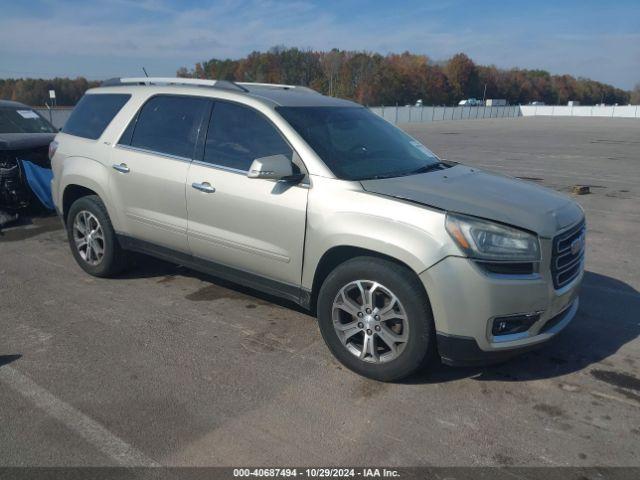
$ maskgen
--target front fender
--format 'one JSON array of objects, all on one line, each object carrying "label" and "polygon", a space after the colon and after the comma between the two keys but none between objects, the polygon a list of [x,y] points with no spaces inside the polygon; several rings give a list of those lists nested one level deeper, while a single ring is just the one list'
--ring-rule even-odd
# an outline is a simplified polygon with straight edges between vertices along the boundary
[{"label": "front fender", "polygon": [[393,258],[405,264],[415,272],[419,274],[448,255],[457,254],[444,227],[444,212],[419,206],[392,198],[368,193],[357,189],[326,190],[316,182],[309,196],[306,239],[302,283],[304,288],[311,289],[317,267],[324,254],[335,247],[346,246],[370,250]]}]

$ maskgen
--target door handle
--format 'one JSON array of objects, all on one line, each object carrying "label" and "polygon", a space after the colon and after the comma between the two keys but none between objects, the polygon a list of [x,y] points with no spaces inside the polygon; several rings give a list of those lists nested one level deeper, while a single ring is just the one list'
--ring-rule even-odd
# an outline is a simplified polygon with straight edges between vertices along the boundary
[{"label": "door handle", "polygon": [[116,164],[112,165],[113,168],[119,172],[124,173],[128,173],[131,171],[130,170],[126,164],[122,163],[120,164]]},{"label": "door handle", "polygon": [[203,183],[192,183],[193,188],[206,193],[213,193],[216,191],[215,189],[210,183],[206,182],[201,182]]}]

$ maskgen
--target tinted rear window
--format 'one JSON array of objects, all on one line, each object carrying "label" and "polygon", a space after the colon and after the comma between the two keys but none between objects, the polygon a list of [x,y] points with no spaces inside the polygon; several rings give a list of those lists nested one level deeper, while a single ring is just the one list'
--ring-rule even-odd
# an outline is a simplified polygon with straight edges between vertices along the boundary
[{"label": "tinted rear window", "polygon": [[204,98],[181,96],[161,96],[152,97],[142,108],[133,131],[131,146],[157,152],[191,159],[194,154],[195,147],[204,113],[208,110],[209,101]]},{"label": "tinted rear window", "polygon": [[132,96],[128,94],[89,94],[83,96],[76,106],[63,128],[62,131],[68,134],[95,140],[101,136],[103,132],[115,116],[129,99]]}]

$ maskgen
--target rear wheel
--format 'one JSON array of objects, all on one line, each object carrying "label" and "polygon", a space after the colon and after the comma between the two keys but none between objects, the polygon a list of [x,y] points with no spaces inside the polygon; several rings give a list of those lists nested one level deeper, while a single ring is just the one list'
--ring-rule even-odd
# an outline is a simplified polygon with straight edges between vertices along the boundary
[{"label": "rear wheel", "polygon": [[394,262],[373,257],[357,257],[338,266],[326,279],[320,291],[318,301],[318,316],[321,333],[329,348],[339,361],[352,370],[360,374],[377,380],[388,381],[398,380],[411,374],[426,364],[435,351],[433,320],[429,303],[423,288],[414,272]]},{"label": "rear wheel", "polygon": [[118,242],[105,206],[98,196],[92,195],[83,197],[75,201],[70,207],[67,218],[67,229],[68,239],[73,256],[82,269],[92,275],[99,277],[108,277],[121,272],[125,264],[125,253]]}]

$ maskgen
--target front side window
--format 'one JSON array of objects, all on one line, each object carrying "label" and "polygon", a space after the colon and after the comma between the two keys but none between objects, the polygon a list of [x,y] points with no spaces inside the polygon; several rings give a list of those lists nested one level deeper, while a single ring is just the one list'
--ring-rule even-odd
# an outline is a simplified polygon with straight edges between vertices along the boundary
[{"label": "front side window", "polygon": [[275,107],[281,115],[304,139],[338,178],[349,180],[358,180],[395,177],[425,172],[440,165],[438,158],[429,150],[419,142],[363,107]]},{"label": "front side window", "polygon": [[115,116],[129,99],[132,96],[128,94],[85,94],[75,107],[69,118],[62,129],[63,132],[72,135],[95,140],[98,139]]},{"label": "front side window", "polygon": [[210,122],[205,147],[204,162],[244,171],[248,171],[254,159],[278,154],[282,154],[291,160],[293,151],[273,125],[261,114],[252,108],[238,104],[227,102],[215,102]]},{"label": "front side window", "polygon": [[204,98],[181,96],[156,96],[147,101],[140,111],[131,136],[131,146],[160,153],[192,159],[193,157],[198,136],[203,117],[208,108],[208,100]]},{"label": "front side window", "polygon": [[36,112],[28,107],[0,107],[0,133],[55,133],[56,129]]}]

